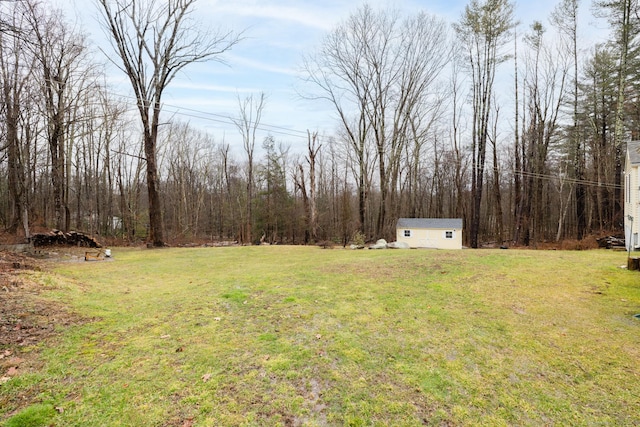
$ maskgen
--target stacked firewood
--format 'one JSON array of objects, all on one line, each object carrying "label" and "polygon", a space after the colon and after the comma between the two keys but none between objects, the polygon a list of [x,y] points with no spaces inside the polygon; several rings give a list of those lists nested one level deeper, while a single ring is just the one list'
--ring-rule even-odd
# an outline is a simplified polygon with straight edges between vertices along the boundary
[{"label": "stacked firewood", "polygon": [[102,246],[95,239],[83,233],[74,231],[67,232],[63,232],[59,230],[52,230],[51,232],[35,234],[31,236],[31,241],[35,247],[56,246],[74,246],[94,248],[99,248]]},{"label": "stacked firewood", "polygon": [[621,248],[625,247],[625,241],[624,236],[607,236],[596,239],[600,248],[605,248],[609,249],[616,248]]}]

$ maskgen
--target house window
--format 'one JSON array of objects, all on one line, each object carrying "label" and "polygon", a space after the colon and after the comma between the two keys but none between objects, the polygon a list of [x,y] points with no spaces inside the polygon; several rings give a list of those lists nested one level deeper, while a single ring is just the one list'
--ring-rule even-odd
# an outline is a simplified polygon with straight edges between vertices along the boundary
[{"label": "house window", "polygon": [[454,232],[452,231],[445,231],[445,238],[448,239],[453,239],[453,236]]},{"label": "house window", "polygon": [[404,237],[411,237],[411,230],[404,230]]}]

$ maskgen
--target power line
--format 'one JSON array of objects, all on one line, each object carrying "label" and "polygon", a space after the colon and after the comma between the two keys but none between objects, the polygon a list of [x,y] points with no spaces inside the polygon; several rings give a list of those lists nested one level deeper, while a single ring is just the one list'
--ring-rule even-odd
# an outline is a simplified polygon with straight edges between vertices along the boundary
[{"label": "power line", "polygon": [[[212,122],[221,123],[233,126],[242,119],[228,115],[209,112],[201,110],[173,105],[171,104],[163,103],[163,107],[168,107],[162,110],[167,113],[171,113],[187,117],[195,118]],[[307,131],[300,130],[286,127],[259,122],[256,127],[260,130],[267,132],[306,140],[308,137]],[[129,95],[110,93],[112,96],[117,97],[137,103],[137,98]],[[251,125],[255,125],[256,122],[249,121]],[[132,102],[128,102],[129,105],[136,105]]]},{"label": "power line", "polygon": [[553,181],[559,180],[560,181],[577,184],[579,183],[587,186],[596,187],[601,187],[613,189],[621,189],[624,187],[619,184],[602,182],[589,180],[581,180],[576,178],[572,178],[559,176],[548,174],[537,173],[524,171],[518,171],[513,173],[524,177],[528,177]]},{"label": "power line", "polygon": [[[217,113],[208,112],[201,110],[173,105],[164,103],[163,105],[172,110],[163,110],[166,112],[213,122],[236,126],[236,121],[241,119],[228,115]],[[564,182],[576,184],[580,183],[587,186],[596,187],[601,187],[613,189],[623,189],[622,184],[606,183],[589,180],[583,180],[547,174],[537,173],[525,171],[517,171],[516,173],[524,177],[528,177],[553,181],[559,180]],[[262,123],[258,123],[257,128],[264,131],[294,138],[307,139],[308,137],[307,131],[303,131],[286,127]],[[135,100],[137,104],[137,98],[127,95],[117,94],[109,92],[113,96],[128,100]],[[257,123],[250,121],[251,125]],[[133,106],[128,111],[134,110]],[[127,103],[131,106],[132,102]]]}]

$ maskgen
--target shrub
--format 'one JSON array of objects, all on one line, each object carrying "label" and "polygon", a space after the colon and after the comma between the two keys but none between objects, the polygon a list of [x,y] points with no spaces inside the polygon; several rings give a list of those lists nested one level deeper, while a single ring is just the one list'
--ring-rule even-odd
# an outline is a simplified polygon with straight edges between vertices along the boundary
[{"label": "shrub", "polygon": [[366,242],[366,238],[364,234],[359,231],[356,231],[353,236],[352,239],[353,244],[359,247],[361,246],[363,247],[364,246]]}]

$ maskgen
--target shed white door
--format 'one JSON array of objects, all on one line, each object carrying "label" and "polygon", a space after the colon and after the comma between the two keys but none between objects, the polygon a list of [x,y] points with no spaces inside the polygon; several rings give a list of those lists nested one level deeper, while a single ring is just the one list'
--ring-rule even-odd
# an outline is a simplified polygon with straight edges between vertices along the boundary
[{"label": "shed white door", "polygon": [[438,236],[437,231],[433,230],[426,230],[426,237],[424,240],[424,247],[429,248],[437,248],[438,246]]}]

